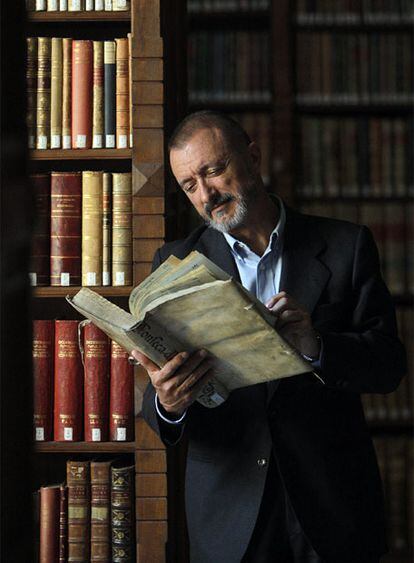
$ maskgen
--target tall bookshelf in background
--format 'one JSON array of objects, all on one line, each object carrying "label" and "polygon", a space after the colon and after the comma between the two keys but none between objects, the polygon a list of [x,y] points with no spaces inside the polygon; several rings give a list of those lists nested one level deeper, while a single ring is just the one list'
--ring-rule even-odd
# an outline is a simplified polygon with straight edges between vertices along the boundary
[{"label": "tall bookshelf in background", "polygon": [[[130,290],[149,274],[154,251],[162,244],[165,236],[164,211],[164,120],[165,108],[164,69],[166,43],[161,36],[164,23],[175,18],[170,13],[171,6],[161,0],[131,0],[129,11],[82,11],[76,12],[28,11],[27,16],[27,37],[70,37],[80,39],[111,40],[132,33],[130,69],[131,77],[132,148],[78,149],[46,149],[32,150],[30,154],[30,173],[35,174],[56,171],[87,171],[132,172],[132,285],[126,286],[93,287],[94,290],[127,309]],[[142,395],[147,381],[146,372],[135,367],[135,434],[132,442],[35,442],[33,450],[33,488],[64,481],[66,477],[66,461],[70,459],[88,460],[97,459],[102,460],[121,459],[125,465],[135,465],[135,523],[136,561],[162,563],[166,561],[166,546],[168,535],[167,506],[167,465],[165,447],[141,418]],[[80,319],[65,302],[65,296],[74,294],[80,287],[47,287],[33,288],[32,319]],[[168,45],[171,40],[170,34],[166,33]]]}]

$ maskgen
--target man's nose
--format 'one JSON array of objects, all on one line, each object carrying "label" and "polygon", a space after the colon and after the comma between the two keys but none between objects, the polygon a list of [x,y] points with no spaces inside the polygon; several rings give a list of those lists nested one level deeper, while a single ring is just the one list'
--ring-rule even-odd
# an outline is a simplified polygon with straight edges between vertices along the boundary
[{"label": "man's nose", "polygon": [[202,177],[198,179],[199,185],[199,189],[202,203],[204,204],[210,202],[212,197],[216,192],[216,190],[214,186],[208,179]]}]

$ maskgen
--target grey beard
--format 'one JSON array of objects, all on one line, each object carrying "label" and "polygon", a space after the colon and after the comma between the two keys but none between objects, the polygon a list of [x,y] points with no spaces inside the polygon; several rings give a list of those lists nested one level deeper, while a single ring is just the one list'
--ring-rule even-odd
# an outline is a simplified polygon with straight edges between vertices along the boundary
[{"label": "grey beard", "polygon": [[236,202],[236,206],[233,215],[229,218],[221,221],[217,221],[212,218],[207,218],[206,221],[208,225],[218,231],[223,233],[227,233],[236,228],[241,226],[244,222],[247,216],[248,208],[245,198],[243,198]]}]

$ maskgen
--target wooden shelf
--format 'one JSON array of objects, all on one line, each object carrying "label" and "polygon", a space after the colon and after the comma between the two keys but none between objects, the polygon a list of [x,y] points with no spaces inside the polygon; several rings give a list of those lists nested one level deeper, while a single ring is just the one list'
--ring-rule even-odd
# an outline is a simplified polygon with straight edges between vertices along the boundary
[{"label": "wooden shelf", "polygon": [[134,442],[34,442],[34,449],[36,453],[54,453],[58,452],[69,453],[83,452],[87,453],[92,452],[103,453],[107,452],[112,453],[133,453],[136,448]]},{"label": "wooden shelf", "polygon": [[48,149],[46,150],[32,150],[30,153],[30,159],[33,160],[43,161],[50,160],[106,160],[110,159],[117,160],[124,160],[132,158],[132,149],[69,149],[65,150],[61,149]]},{"label": "wooden shelf", "polygon": [[[33,296],[39,298],[51,298],[64,297],[67,295],[73,295],[83,288],[79,286],[60,286],[58,287],[33,287]],[[87,287],[90,289],[101,295],[111,297],[128,297],[134,287],[128,286],[115,286],[99,287]]]},{"label": "wooden shelf", "polygon": [[71,22],[75,23],[88,22],[97,22],[101,21],[106,22],[129,22],[131,19],[130,11],[120,12],[110,11],[112,12],[106,12],[83,11],[79,12],[28,12],[28,22],[35,22],[40,23],[47,22],[60,23]]}]

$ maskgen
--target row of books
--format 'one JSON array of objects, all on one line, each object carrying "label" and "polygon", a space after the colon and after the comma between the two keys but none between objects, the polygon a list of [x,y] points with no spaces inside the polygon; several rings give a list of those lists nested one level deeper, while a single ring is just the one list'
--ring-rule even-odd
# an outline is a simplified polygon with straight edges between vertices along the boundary
[{"label": "row of books", "polygon": [[132,286],[132,173],[114,173],[99,171],[84,171],[82,172],[55,172],[32,175],[31,179],[37,213],[37,220],[33,236],[30,275],[32,285],[39,286],[103,286]]},{"label": "row of books", "polygon": [[132,129],[130,105],[130,64],[131,34],[126,38],[119,38],[109,41],[96,41],[57,37],[27,37],[27,116],[29,148],[50,149],[129,148],[132,144]]},{"label": "row of books", "polygon": [[388,534],[388,542],[391,553],[396,555],[401,552],[407,554],[414,549],[414,442],[412,437],[395,436],[387,437],[374,437],[374,443],[377,454],[379,466],[383,481],[386,506]]},{"label": "row of books", "polygon": [[189,34],[188,49],[188,63],[189,97],[191,102],[216,101],[244,101],[269,102],[271,98],[270,91],[270,47],[269,34],[265,32],[247,31],[201,31]]},{"label": "row of books", "polygon": [[248,134],[251,140],[256,142],[260,148],[261,152],[261,173],[265,184],[269,184],[271,175],[271,158],[272,136],[272,121],[270,118],[269,114],[258,112],[260,113],[245,113],[233,114],[232,117],[239,122]]},{"label": "row of books", "polygon": [[299,24],[324,24],[347,23],[357,24],[361,23],[372,24],[392,23],[395,24],[413,21],[413,6],[411,0],[340,0],[333,2],[326,2],[326,0],[297,0],[296,5],[296,19]]},{"label": "row of books", "polygon": [[342,102],[409,103],[413,101],[413,70],[412,63],[413,39],[411,33],[349,33],[309,32],[297,34],[297,82],[298,102],[305,103],[325,101]]},{"label": "row of books", "polygon": [[228,12],[232,11],[237,12],[250,12],[269,9],[270,5],[270,0],[188,0],[187,4],[187,8],[190,13],[212,13]]},{"label": "row of books", "polygon": [[300,193],[305,196],[348,197],[403,197],[414,194],[414,168],[412,156],[413,128],[412,119],[392,118],[317,118],[303,117],[300,122],[301,167],[298,181]]},{"label": "row of books", "polygon": [[71,460],[66,462],[66,483],[44,486],[34,493],[35,525],[35,549],[34,560],[42,563],[91,562],[119,562],[132,563],[135,559],[135,466],[127,466],[121,461],[83,461]]},{"label": "row of books", "polygon": [[35,441],[72,441],[77,442],[134,441],[134,371],[128,360],[128,355],[123,348],[110,339],[92,323],[82,323],[72,320],[34,320],[32,356],[33,360],[33,389],[34,393],[33,428]]},{"label": "row of books", "polygon": [[368,226],[372,231],[379,250],[384,278],[391,292],[396,295],[403,295],[414,294],[414,202],[406,204],[394,202],[379,203],[373,202],[348,203],[343,202],[303,202],[300,207],[303,212],[314,215],[339,218]]},{"label": "row of books", "polygon": [[385,395],[381,394],[368,394],[362,395],[364,410],[367,421],[386,425],[388,423],[409,423],[414,421],[414,314],[412,309],[408,307],[397,307],[397,319],[399,331],[399,336],[405,345],[407,353],[408,374],[401,382],[397,390],[390,394]]},{"label": "row of books", "polygon": [[130,8],[130,0],[26,0],[26,6],[28,11],[46,11],[50,12],[61,11],[77,12],[82,11],[128,11]]}]

